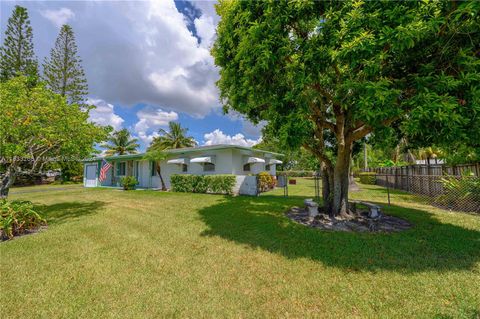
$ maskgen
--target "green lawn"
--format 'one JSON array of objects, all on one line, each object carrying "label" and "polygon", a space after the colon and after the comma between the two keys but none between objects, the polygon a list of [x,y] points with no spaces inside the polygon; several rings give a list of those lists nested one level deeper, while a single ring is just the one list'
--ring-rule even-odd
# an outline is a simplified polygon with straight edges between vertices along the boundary
[{"label": "green lawn", "polygon": [[[44,210],[49,221],[48,230],[0,243],[1,313],[4,318],[107,317],[151,318],[166,317],[284,317],[477,318],[480,312],[480,216],[450,213],[418,203],[412,196],[396,192],[392,197],[392,207],[383,207],[388,213],[408,219],[415,225],[410,231],[393,234],[359,234],[321,231],[293,223],[282,214],[290,206],[300,204],[305,196],[313,197],[313,181],[300,179],[298,185],[290,187],[290,198],[283,198],[281,189],[256,197],[231,197],[212,195],[166,193],[151,191],[126,192],[109,189],[88,189],[73,187],[66,190],[12,194],[11,199],[30,199]],[[375,186],[362,186],[363,190],[351,196],[381,203],[386,203],[385,191]]]}]

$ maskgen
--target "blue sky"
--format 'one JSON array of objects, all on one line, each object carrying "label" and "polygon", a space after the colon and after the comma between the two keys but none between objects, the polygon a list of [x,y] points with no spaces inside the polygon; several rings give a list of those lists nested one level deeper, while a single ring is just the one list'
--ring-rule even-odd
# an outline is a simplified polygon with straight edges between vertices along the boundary
[{"label": "blue sky", "polygon": [[155,135],[159,128],[166,128],[168,121],[179,121],[200,144],[229,143],[243,145],[252,145],[258,141],[261,135],[261,126],[255,126],[236,113],[224,116],[215,83],[218,79],[218,70],[209,51],[215,37],[215,28],[219,18],[215,13],[213,1],[175,1],[171,0],[131,1],[7,1],[1,0],[0,23],[2,44],[7,20],[16,4],[27,7],[33,29],[35,50],[40,64],[49,53],[58,34],[60,26],[65,23],[71,25],[75,33],[79,52],[89,85],[89,101],[98,107],[91,114],[91,120],[100,124],[113,126],[117,129],[128,128],[141,142],[143,150]]}]

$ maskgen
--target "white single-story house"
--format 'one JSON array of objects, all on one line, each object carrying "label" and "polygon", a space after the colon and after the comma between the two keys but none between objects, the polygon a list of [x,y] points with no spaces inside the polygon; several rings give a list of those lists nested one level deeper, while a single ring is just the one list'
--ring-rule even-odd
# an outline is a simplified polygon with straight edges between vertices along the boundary
[{"label": "white single-story house", "polygon": [[[196,175],[229,174],[236,175],[237,183],[234,192],[242,194],[253,194],[252,185],[253,181],[247,177],[265,171],[274,176],[276,175],[276,166],[283,163],[278,159],[282,154],[246,147],[234,145],[219,144],[214,145],[165,150],[169,158],[160,162],[161,174],[167,188],[170,188],[170,176],[174,174],[192,174]],[[91,187],[109,186],[120,187],[120,178],[124,176],[135,176],[139,183],[137,187],[142,188],[151,188],[156,189],[161,188],[161,183],[153,162],[143,159],[145,153],[92,158],[84,160],[84,187]],[[105,181],[98,181],[103,158],[113,166],[108,170]]]}]

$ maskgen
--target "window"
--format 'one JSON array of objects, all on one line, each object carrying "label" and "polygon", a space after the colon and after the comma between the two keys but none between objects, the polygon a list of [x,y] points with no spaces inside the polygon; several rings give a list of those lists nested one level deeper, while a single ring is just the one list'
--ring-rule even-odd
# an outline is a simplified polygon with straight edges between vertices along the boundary
[{"label": "window", "polygon": [[188,172],[188,165],[186,164],[182,164],[182,172]]},{"label": "window", "polygon": [[251,169],[251,164],[249,163],[243,165],[243,170],[246,171],[250,171]]},{"label": "window", "polygon": [[265,170],[269,171],[271,169],[271,165],[269,164],[268,163],[265,167]]},{"label": "window", "polygon": [[117,175],[120,176],[125,176],[126,170],[126,162],[118,162],[117,165]]},{"label": "window", "polygon": [[215,165],[212,163],[204,163],[204,167],[203,171],[205,172],[214,171],[215,169]]}]

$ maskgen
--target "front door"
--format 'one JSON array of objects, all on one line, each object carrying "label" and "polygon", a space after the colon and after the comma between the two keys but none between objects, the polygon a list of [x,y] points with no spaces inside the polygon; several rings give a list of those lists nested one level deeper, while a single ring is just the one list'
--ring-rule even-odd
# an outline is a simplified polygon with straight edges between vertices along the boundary
[{"label": "front door", "polygon": [[96,164],[86,165],[85,183],[85,187],[96,187],[97,185],[96,180],[97,182],[97,166]]}]

